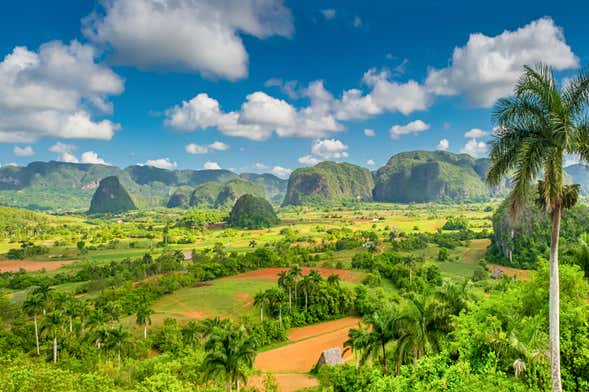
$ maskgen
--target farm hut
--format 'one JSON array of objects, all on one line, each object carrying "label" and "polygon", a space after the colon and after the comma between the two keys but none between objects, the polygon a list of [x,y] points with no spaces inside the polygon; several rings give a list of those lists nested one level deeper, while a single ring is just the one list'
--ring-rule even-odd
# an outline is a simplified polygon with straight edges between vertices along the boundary
[{"label": "farm hut", "polygon": [[332,348],[322,352],[316,366],[318,369],[324,365],[329,365],[331,366],[340,364],[344,364],[344,362],[341,349],[337,347]]}]

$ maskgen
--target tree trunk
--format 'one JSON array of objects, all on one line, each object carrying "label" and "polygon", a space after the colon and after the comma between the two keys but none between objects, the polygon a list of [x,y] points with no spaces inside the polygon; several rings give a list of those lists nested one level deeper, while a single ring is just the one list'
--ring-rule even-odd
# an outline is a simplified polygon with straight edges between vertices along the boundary
[{"label": "tree trunk", "polygon": [[386,352],[385,343],[383,340],[382,345],[382,350],[383,358],[382,356],[383,366],[383,371],[384,375],[387,375],[388,373],[387,363],[386,356]]},{"label": "tree trunk", "polygon": [[34,323],[35,333],[36,351],[37,355],[40,356],[39,338],[38,329],[38,320],[36,312],[34,315]]},{"label": "tree trunk", "polygon": [[292,314],[292,290],[290,286],[289,285],[289,290],[288,288],[289,294],[289,310]]},{"label": "tree trunk", "polygon": [[304,291],[305,297],[305,312],[309,311],[308,310],[308,294],[307,290]]},{"label": "tree trunk", "polygon": [[239,392],[240,390],[240,380],[238,379],[236,383],[236,391]]},{"label": "tree trunk", "polygon": [[263,321],[263,306],[261,306],[260,309],[260,319],[262,323]]},{"label": "tree trunk", "polygon": [[282,316],[282,309],[280,304],[279,311],[279,315],[280,325],[282,328],[283,323]]},{"label": "tree trunk", "polygon": [[73,321],[72,317],[70,317],[69,322],[69,329],[70,335],[73,331]]},{"label": "tree trunk", "polygon": [[559,314],[559,278],[558,255],[558,249],[561,219],[562,209],[559,204],[552,212],[552,228],[550,250],[550,279],[549,302],[549,315],[550,358],[551,366],[552,388],[553,392],[562,392],[560,364],[560,349]]},{"label": "tree trunk", "polygon": [[146,340],[147,336],[147,322],[145,322],[144,325],[144,330],[143,332],[144,336],[144,340]]},{"label": "tree trunk", "polygon": [[53,340],[53,363],[56,363],[57,361],[57,339],[56,335],[54,335]]}]

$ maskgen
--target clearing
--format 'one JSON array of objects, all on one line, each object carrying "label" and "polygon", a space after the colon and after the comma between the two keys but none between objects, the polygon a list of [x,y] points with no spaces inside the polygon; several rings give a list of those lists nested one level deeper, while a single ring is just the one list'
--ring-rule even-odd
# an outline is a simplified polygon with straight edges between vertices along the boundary
[{"label": "clearing", "polygon": [[0,261],[0,273],[11,272],[18,272],[21,268],[28,272],[44,270],[49,271],[55,270],[60,268],[65,265],[71,264],[77,262],[77,260],[44,261],[37,261],[15,260],[8,260],[4,261]]}]

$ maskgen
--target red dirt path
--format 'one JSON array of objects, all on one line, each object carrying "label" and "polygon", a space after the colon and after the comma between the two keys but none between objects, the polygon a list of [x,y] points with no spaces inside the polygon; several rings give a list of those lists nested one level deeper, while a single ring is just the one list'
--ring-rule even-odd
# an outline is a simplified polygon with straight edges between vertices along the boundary
[{"label": "red dirt path", "polygon": [[[301,270],[306,275],[312,270],[316,270],[325,278],[332,274],[337,274],[342,280],[352,282],[358,282],[362,280],[362,276],[350,270],[325,268],[321,267],[302,267]],[[285,271],[289,271],[289,268],[266,268],[258,270],[244,273],[223,279],[261,279],[276,280],[280,272]]]},{"label": "red dirt path", "polygon": [[50,271],[55,270],[65,265],[77,262],[77,260],[46,261],[36,261],[14,260],[10,260],[6,261],[0,261],[0,273],[9,272],[18,272],[21,268],[29,272],[43,270]]}]

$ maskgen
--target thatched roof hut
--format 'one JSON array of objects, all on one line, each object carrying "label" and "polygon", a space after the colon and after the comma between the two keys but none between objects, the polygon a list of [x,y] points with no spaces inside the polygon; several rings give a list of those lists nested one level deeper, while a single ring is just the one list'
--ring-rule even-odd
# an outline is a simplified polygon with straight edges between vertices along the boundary
[{"label": "thatched roof hut", "polygon": [[344,364],[344,362],[341,349],[338,346],[333,348],[329,349],[322,352],[318,361],[316,367],[319,368],[324,365],[328,365],[332,366],[333,365]]}]

